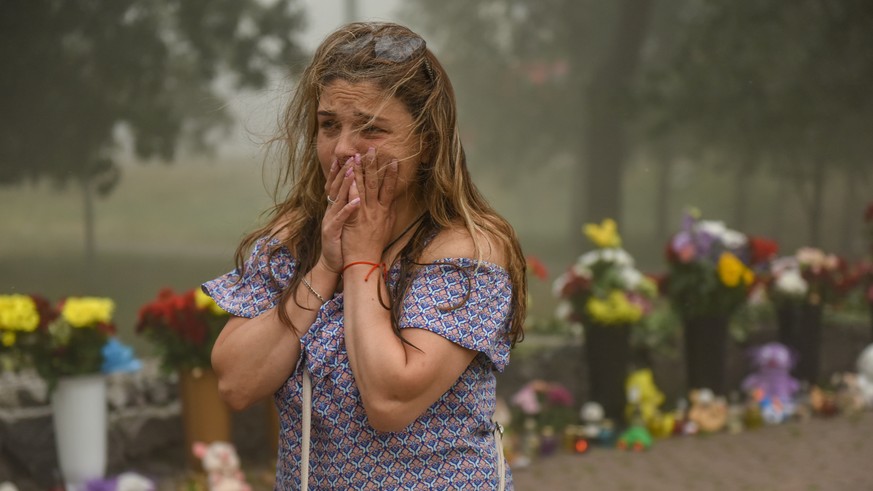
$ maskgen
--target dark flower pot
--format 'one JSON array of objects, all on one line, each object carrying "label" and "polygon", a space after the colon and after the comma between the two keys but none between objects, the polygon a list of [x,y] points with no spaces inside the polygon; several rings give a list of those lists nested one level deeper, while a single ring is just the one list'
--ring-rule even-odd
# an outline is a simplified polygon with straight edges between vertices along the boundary
[{"label": "dark flower pot", "polygon": [[717,395],[726,395],[726,375],[727,333],[730,317],[713,315],[684,319],[683,323],[687,389],[709,388]]},{"label": "dark flower pot", "polygon": [[777,311],[778,329],[778,340],[793,350],[798,358],[792,373],[799,379],[813,384],[818,382],[820,367],[820,357],[822,337],[822,317],[823,309],[821,305],[814,305],[807,303],[798,303],[781,306]]},{"label": "dark flower pot", "polygon": [[588,322],[585,328],[585,346],[588,365],[589,399],[598,402],[603,406],[605,415],[619,425],[623,422],[626,402],[625,385],[630,357],[630,346],[629,341],[630,325],[605,325]]}]

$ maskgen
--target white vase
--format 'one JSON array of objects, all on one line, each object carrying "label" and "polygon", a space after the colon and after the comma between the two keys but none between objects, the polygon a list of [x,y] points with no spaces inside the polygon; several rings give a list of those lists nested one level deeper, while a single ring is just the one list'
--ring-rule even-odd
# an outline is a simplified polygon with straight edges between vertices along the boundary
[{"label": "white vase", "polygon": [[99,374],[60,378],[51,398],[57,453],[61,471],[68,491],[79,491],[87,481],[104,477],[107,463],[107,409],[105,376]]}]

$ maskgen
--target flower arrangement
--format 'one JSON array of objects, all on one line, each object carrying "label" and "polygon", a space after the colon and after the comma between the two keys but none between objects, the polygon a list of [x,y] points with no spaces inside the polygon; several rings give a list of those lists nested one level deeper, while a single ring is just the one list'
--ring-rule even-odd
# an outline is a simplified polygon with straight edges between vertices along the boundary
[{"label": "flower arrangement", "polygon": [[634,267],[634,260],[622,247],[615,220],[607,219],[600,224],[587,224],[582,231],[597,248],[584,254],[563,274],[557,278],[553,286],[553,293],[562,300],[558,307],[557,316],[571,322],[593,322],[605,325],[636,324],[652,307],[652,301],[658,292],[654,282]]},{"label": "flower arrangement", "polygon": [[812,305],[824,305],[838,301],[848,293],[858,280],[858,275],[850,272],[847,263],[839,257],[816,248],[805,247],[798,250],[794,255],[782,257],[772,262],[771,267],[772,280],[769,285],[770,298],[777,305],[804,303]]},{"label": "flower arrangement", "polygon": [[[556,382],[550,382],[542,380],[532,380],[519,389],[512,397],[510,403],[526,418],[531,418],[537,421],[538,426],[551,426],[556,429],[560,429],[569,424],[573,423],[575,419],[574,403],[572,394],[567,388]],[[521,418],[512,418],[516,421],[521,421]]]},{"label": "flower arrangement", "polygon": [[0,295],[0,372],[17,370],[28,364],[27,355],[30,346],[34,343],[39,330],[44,330],[50,322],[56,318],[57,314],[51,307],[48,301],[42,297],[35,295],[12,294],[14,295]]},{"label": "flower arrangement", "polygon": [[673,307],[681,318],[687,319],[711,316],[725,316],[731,314],[745,302],[747,295],[756,280],[756,273],[766,269],[768,263],[778,250],[777,243],[763,238],[751,237],[726,227],[722,222],[701,220],[699,212],[691,211],[684,217],[682,229],[672,237],[667,246],[667,256],[669,272],[665,280],[664,289]]},{"label": "flower arrangement", "polygon": [[221,330],[229,318],[229,314],[223,310],[207,295],[198,288],[179,294],[174,293],[170,288],[160,290],[157,298],[140,309],[136,332],[143,335],[153,343],[161,360],[162,369],[169,372],[182,369],[211,368],[211,350]]},{"label": "flower arrangement", "polygon": [[46,323],[44,329],[38,329],[33,343],[28,346],[30,361],[42,378],[46,380],[51,391],[60,377],[138,370],[140,365],[133,355],[132,349],[122,344],[114,337],[116,330],[112,321],[115,305],[111,299],[98,297],[69,297],[62,301],[56,314],[44,314],[41,318],[47,319],[55,315],[53,320]]}]

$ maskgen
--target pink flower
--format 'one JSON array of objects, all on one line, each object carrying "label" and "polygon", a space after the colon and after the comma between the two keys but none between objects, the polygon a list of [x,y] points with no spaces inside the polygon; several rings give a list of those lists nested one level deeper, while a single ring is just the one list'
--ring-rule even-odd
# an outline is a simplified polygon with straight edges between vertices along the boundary
[{"label": "pink flower", "polygon": [[536,415],[542,410],[537,396],[537,392],[534,383],[528,383],[517,392],[511,399],[512,404],[519,407],[526,415]]},{"label": "pink flower", "polygon": [[551,404],[569,407],[573,405],[573,397],[569,390],[557,383],[554,383],[549,386],[547,393],[547,401]]}]

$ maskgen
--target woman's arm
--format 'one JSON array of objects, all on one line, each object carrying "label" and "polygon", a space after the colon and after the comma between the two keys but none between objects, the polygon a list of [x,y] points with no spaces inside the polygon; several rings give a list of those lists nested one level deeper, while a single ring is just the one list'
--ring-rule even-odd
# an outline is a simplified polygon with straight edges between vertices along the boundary
[{"label": "woman's arm", "polygon": [[[388,298],[387,288],[378,276],[382,271],[369,272],[373,266],[362,264],[348,267],[343,271],[344,295],[344,321],[345,339],[351,366],[370,425],[379,431],[400,431],[411,423],[455,384],[477,354],[437,334],[421,329],[403,329],[402,335],[409,345],[397,337],[391,326],[390,313],[379,302],[379,289],[384,300]],[[343,254],[349,264],[356,261],[380,263],[382,250],[394,220],[390,208],[393,196],[393,185],[397,175],[397,166],[395,162],[387,167],[383,183],[366,182],[361,174],[377,175],[372,167],[361,172],[360,166],[356,166],[356,182],[350,190],[355,196],[360,188],[365,190],[360,196],[360,208],[343,232]],[[473,241],[466,231],[445,231],[428,246],[424,262],[442,257],[476,257]],[[502,258],[490,253],[482,258],[502,265]]]},{"label": "woman's arm", "polygon": [[[235,410],[241,410],[276,392],[292,373],[300,355],[300,339],[308,330],[316,318],[321,301],[302,284],[296,291],[296,300],[302,307],[298,306],[293,297],[286,303],[286,309],[293,324],[299,332],[294,332],[280,320],[278,310],[281,306],[276,306],[253,318],[232,317],[225,326],[216,341],[211,356],[212,364],[219,380],[219,390],[224,400]],[[315,290],[327,299],[335,290],[339,277],[320,262],[305,276]]]},{"label": "woman's arm", "polygon": [[[294,370],[300,355],[300,339],[308,330],[316,318],[321,301],[303,282],[284,307],[297,333],[281,321],[277,305],[252,319],[233,317],[226,325],[216,341],[211,358],[213,367],[219,379],[219,390],[224,400],[234,409],[241,410],[277,391]],[[330,171],[325,188],[326,196],[339,196],[328,208],[322,221],[322,254],[315,267],[302,277],[324,299],[330,298],[336,289],[342,262],[341,235],[343,225],[355,207],[347,203],[348,190],[353,180],[350,173],[351,161],[342,166],[335,162]],[[282,229],[282,224],[278,224],[274,232]]]}]

